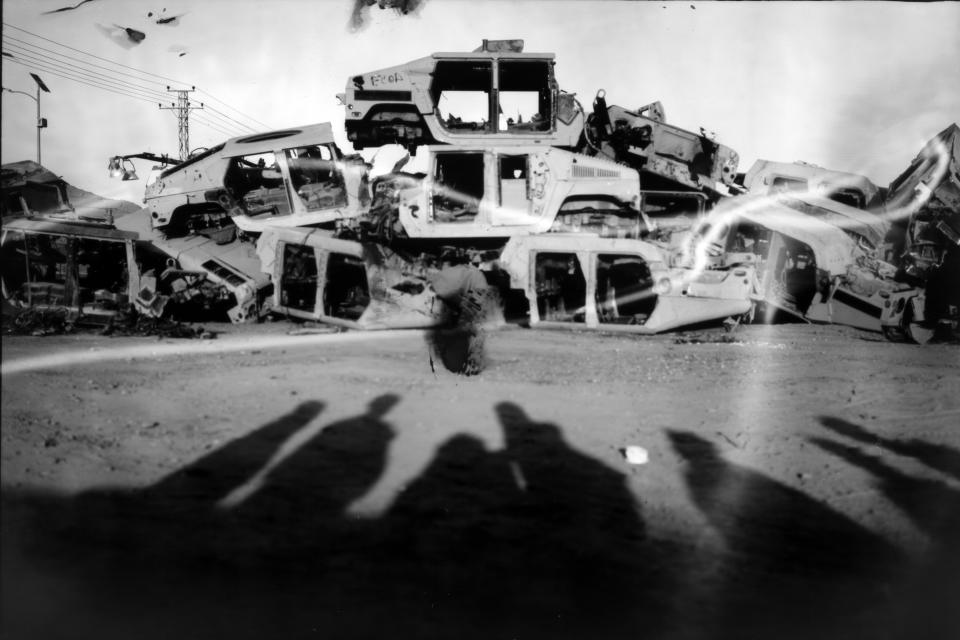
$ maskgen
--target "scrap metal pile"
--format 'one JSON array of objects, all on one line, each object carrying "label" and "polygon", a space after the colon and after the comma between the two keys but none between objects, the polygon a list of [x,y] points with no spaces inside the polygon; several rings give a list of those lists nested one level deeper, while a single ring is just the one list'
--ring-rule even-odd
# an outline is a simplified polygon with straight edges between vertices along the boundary
[{"label": "scrap metal pile", "polygon": [[[144,315],[182,320],[256,321],[269,313],[361,329],[439,326],[475,298],[498,300],[499,312],[533,325],[654,333],[698,324],[788,320],[839,323],[881,332],[890,339],[925,343],[938,336],[956,338],[960,317],[960,130],[955,123],[928,143],[903,174],[883,189],[863,177],[800,163],[757,162],[747,173],[738,173],[739,156],[708,131],[691,132],[668,123],[658,101],[636,109],[607,104],[605,92],[599,90],[589,113],[556,83],[553,54],[523,53],[523,41],[485,41],[475,52],[438,53],[398,66],[353,76],[342,95],[347,136],[357,151],[399,144],[408,152],[390,171],[375,176],[361,155],[345,156],[335,144],[331,124],[318,124],[231,139],[181,162],[145,153],[114,157],[109,169],[133,178],[132,157],[161,162],[147,181],[144,209],[108,225],[65,219],[62,192],[54,187],[60,219],[51,220],[26,203],[22,186],[4,178],[3,297],[16,307],[65,307],[86,314],[115,314],[131,305]],[[444,293],[438,282],[472,283]],[[31,214],[8,221],[7,211]]]}]

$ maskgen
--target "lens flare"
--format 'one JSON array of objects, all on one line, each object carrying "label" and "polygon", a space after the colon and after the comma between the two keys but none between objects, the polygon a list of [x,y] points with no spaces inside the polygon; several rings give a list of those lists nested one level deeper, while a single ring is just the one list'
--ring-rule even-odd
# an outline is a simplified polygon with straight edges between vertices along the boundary
[{"label": "lens flare", "polygon": [[163,357],[186,355],[206,355],[251,350],[278,348],[286,349],[316,346],[334,346],[359,342],[422,339],[427,333],[419,330],[390,330],[385,331],[297,336],[282,335],[249,337],[244,336],[208,341],[189,341],[181,343],[173,343],[128,345],[113,348],[79,351],[71,351],[43,356],[6,360],[0,366],[0,375],[6,376],[40,370],[121,360],[150,360]]}]

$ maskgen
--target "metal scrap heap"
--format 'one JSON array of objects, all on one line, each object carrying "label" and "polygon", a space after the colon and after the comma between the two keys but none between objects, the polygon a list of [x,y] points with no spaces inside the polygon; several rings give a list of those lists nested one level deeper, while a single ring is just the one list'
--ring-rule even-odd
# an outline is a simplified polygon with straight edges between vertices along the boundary
[{"label": "metal scrap heap", "polygon": [[[483,366],[472,356],[487,317],[501,317],[537,325],[653,333],[709,322],[730,326],[753,321],[833,322],[881,332],[890,339],[923,343],[957,336],[960,314],[960,130],[954,123],[927,144],[903,174],[884,189],[862,176],[800,163],[758,161],[746,174],[738,173],[739,154],[702,127],[697,134],[669,123],[659,101],[634,109],[609,104],[600,89],[589,112],[557,83],[554,54],[523,52],[523,40],[485,41],[476,51],[433,54],[404,64],[351,76],[342,95],[347,137],[358,151],[398,143],[410,152],[387,173],[375,176],[362,156],[341,153],[329,124],[317,124],[234,138],[179,163],[150,153],[115,156],[110,170],[134,180],[132,157],[159,162],[147,182],[143,210],[117,219],[93,221],[76,215],[55,175],[29,178],[4,167],[3,297],[18,309],[67,309],[76,314],[112,316],[132,306],[143,316],[184,320],[255,322],[269,314],[360,329],[450,327],[469,337],[454,369],[469,374]],[[453,351],[441,345],[434,352],[445,361]]]}]

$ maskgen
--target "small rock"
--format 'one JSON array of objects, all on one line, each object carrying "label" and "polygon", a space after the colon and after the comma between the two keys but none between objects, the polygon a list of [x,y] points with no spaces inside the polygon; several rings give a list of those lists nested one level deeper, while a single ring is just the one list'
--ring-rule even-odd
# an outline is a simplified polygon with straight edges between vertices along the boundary
[{"label": "small rock", "polygon": [[45,448],[49,448],[57,446],[59,443],[57,439],[53,437],[48,437],[50,438],[45,439],[43,444]]},{"label": "small rock", "polygon": [[642,465],[647,463],[649,459],[649,454],[645,448],[638,446],[628,446],[621,451],[628,463],[636,465]]}]

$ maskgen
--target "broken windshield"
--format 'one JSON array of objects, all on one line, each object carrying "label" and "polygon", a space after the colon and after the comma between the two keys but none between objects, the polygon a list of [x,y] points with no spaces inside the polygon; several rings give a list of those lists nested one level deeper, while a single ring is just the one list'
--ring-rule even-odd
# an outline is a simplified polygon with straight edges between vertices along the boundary
[{"label": "broken windshield", "polygon": [[285,150],[292,189],[302,202],[306,209],[312,211],[344,205],[348,202],[343,176],[339,168],[335,154],[328,145],[314,145]]}]

